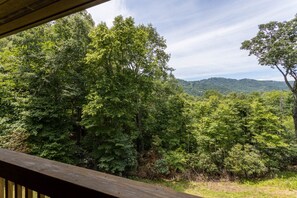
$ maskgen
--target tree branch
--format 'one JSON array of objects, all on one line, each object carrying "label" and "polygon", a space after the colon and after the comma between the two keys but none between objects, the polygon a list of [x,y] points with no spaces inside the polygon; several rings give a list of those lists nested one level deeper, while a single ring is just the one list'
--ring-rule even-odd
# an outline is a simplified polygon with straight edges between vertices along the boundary
[{"label": "tree branch", "polygon": [[288,68],[286,71],[286,73],[285,73],[280,69],[278,65],[275,65],[276,68],[280,71],[284,78],[286,84],[293,93],[294,93],[294,90],[292,86],[288,80],[287,76],[288,74]]}]

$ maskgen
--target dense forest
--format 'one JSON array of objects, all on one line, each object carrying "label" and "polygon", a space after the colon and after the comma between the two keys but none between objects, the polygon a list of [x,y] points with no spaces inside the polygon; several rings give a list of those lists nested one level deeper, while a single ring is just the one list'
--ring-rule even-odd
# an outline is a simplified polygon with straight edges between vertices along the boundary
[{"label": "dense forest", "polygon": [[202,96],[206,91],[210,90],[214,90],[222,94],[228,94],[234,92],[245,93],[260,92],[277,91],[275,90],[283,91],[287,91],[289,90],[285,82],[275,81],[262,81],[250,79],[240,79],[242,80],[223,78],[216,77],[212,78],[194,81],[187,81],[178,79],[179,84],[182,86],[185,92],[191,95],[198,96]]},{"label": "dense forest", "polygon": [[200,96],[191,96],[185,93],[172,74],[173,69],[167,65],[170,57],[165,51],[166,42],[151,25],[137,25],[132,18],[116,17],[112,28],[103,23],[96,26],[87,12],[81,12],[20,33],[0,40],[0,143],[1,147],[28,153],[46,158],[73,164],[118,175],[148,178],[171,177],[178,175],[190,177],[202,174],[208,176],[260,177],[290,168],[297,163],[297,148],[292,117],[293,96],[289,91],[277,91],[261,93],[231,93],[224,95],[216,91],[206,91]]}]

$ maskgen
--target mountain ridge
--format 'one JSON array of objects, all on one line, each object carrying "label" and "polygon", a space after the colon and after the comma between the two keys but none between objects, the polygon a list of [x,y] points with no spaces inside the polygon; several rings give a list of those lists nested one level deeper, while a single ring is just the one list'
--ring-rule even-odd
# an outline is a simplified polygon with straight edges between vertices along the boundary
[{"label": "mountain ridge", "polygon": [[220,92],[218,93],[227,94],[233,92],[251,93],[252,92],[265,92],[277,90],[281,90],[285,91],[289,90],[285,82],[269,80],[260,80],[250,79],[246,78],[237,80],[237,79],[226,78],[220,77],[214,77],[195,81],[189,81],[178,79],[179,84],[182,86],[185,92],[191,95],[199,96],[203,95],[206,91],[210,90],[214,90]]}]

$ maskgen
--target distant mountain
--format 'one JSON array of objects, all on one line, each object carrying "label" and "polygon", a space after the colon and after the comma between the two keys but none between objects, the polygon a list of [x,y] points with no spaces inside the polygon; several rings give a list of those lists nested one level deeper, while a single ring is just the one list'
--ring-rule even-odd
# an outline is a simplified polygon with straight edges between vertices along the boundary
[{"label": "distant mountain", "polygon": [[193,95],[198,96],[203,95],[204,92],[208,90],[215,90],[223,94],[226,94],[232,92],[240,92],[244,93],[257,92],[264,92],[276,90],[289,90],[284,82],[276,81],[262,81],[250,79],[241,79],[241,80],[222,78],[208,78],[210,79],[206,79],[197,81],[192,81],[178,80],[180,84],[187,93]]}]

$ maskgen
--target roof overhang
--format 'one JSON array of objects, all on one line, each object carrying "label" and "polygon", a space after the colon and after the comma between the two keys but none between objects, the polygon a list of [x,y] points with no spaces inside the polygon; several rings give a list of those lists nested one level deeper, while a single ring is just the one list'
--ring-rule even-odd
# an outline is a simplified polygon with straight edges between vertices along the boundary
[{"label": "roof overhang", "polygon": [[104,2],[109,1],[110,0],[0,0],[0,38],[16,33],[21,31],[41,24],[50,21],[82,10]]}]

